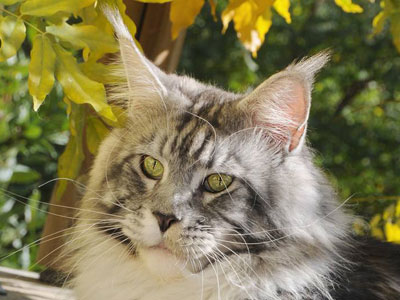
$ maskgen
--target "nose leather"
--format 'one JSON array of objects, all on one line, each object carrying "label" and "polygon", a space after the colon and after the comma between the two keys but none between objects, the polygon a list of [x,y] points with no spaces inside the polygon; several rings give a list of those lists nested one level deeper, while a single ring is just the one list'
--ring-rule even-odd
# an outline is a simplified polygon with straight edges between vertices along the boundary
[{"label": "nose leather", "polygon": [[170,226],[178,221],[178,219],[173,215],[172,214],[168,215],[158,212],[153,212],[153,213],[157,220],[159,225],[160,231],[163,233],[167,231]]}]

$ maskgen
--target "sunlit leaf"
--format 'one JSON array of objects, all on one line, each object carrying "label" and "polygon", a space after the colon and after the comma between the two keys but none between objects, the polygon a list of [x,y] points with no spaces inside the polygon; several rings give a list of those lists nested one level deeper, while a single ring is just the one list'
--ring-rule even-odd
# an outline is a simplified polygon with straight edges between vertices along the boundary
[{"label": "sunlit leaf", "polygon": [[243,0],[231,0],[222,14],[223,28],[224,33],[228,27],[229,23],[233,20],[235,29],[240,40],[247,49],[252,52],[253,56],[256,56],[258,50],[261,46],[265,39],[265,35],[268,31],[272,23],[272,17],[271,10],[274,0],[253,0],[249,1]]},{"label": "sunlit leaf", "polygon": [[292,23],[291,22],[291,16],[289,11],[290,5],[290,0],[276,0],[273,5],[274,9],[283,17],[288,24]]},{"label": "sunlit leaf", "polygon": [[374,17],[373,22],[374,34],[376,34],[382,31],[383,29],[386,18],[387,17],[384,11],[381,11]]},{"label": "sunlit leaf", "polygon": [[39,34],[34,38],[31,54],[31,60],[29,66],[29,78],[28,82],[29,92],[33,97],[34,109],[36,112],[53,87],[55,79],[54,76],[56,56],[49,38],[45,35]]},{"label": "sunlit leaf", "polygon": [[93,25],[70,25],[66,23],[62,23],[61,25],[54,25],[46,27],[46,31],[69,43],[76,49],[83,49],[83,56],[86,62],[89,58],[95,61],[100,58],[106,53],[112,53],[118,51],[118,47],[113,35],[103,32]]},{"label": "sunlit leaf", "polygon": [[392,242],[400,243],[400,226],[397,225],[390,222],[387,222],[385,225],[385,230],[387,241]]},{"label": "sunlit leaf", "polygon": [[391,221],[391,220],[395,215],[395,211],[396,209],[394,204],[393,204],[389,206],[385,209],[385,210],[383,214],[383,220],[387,221]]},{"label": "sunlit leaf", "polygon": [[102,119],[108,126],[117,128],[121,128],[125,126],[127,118],[127,114],[126,110],[119,106],[115,105],[111,105],[112,110],[117,119],[117,121],[112,121],[103,117]]},{"label": "sunlit leaf", "polygon": [[0,4],[7,5],[12,5],[16,3],[24,1],[25,0],[0,0]]},{"label": "sunlit leaf", "polygon": [[377,14],[373,20],[372,24],[374,29],[373,35],[381,32],[384,27],[386,21],[390,21],[390,31],[392,35],[393,39],[393,43],[395,46],[398,52],[400,52],[400,2],[392,0],[381,0],[380,4],[383,10]]},{"label": "sunlit leaf", "polygon": [[79,66],[85,75],[89,77],[91,79],[98,82],[105,84],[117,83],[117,82],[121,81],[121,78],[113,74],[117,67],[115,65],[111,64],[106,65],[101,63],[97,63],[93,61],[83,63],[79,64]]},{"label": "sunlit leaf", "polygon": [[68,97],[72,101],[79,104],[86,103],[90,104],[99,114],[111,120],[116,121],[116,118],[113,113],[110,106],[106,102],[105,90],[103,85],[88,78],[80,69],[73,55],[58,45],[54,46],[57,55],[56,76],[63,88],[64,92]]},{"label": "sunlit leaf", "polygon": [[44,16],[49,16],[53,15],[58,12],[63,11],[61,12],[77,13],[81,9],[94,3],[97,0],[28,0],[22,4],[20,8],[23,15],[30,15],[43,17]]},{"label": "sunlit leaf", "polygon": [[396,208],[396,212],[395,210],[396,217],[400,218],[400,199],[397,203]]},{"label": "sunlit leaf", "polygon": [[1,43],[0,50],[0,62],[5,60],[15,55],[22,44],[25,38],[26,34],[26,30],[25,25],[22,19],[12,16],[8,16],[4,17],[0,16],[0,39]]},{"label": "sunlit leaf", "polygon": [[335,0],[335,3],[340,7],[341,7],[344,12],[351,13],[359,13],[363,12],[363,8],[362,7],[358,5],[353,3],[352,0]]},{"label": "sunlit leaf", "polygon": [[137,0],[135,1],[146,3],[164,3],[174,1],[172,0]]},{"label": "sunlit leaf", "polygon": [[194,22],[195,18],[199,13],[204,4],[204,0],[193,0],[189,1],[185,0],[176,0],[171,3],[170,15],[170,19],[172,23],[172,37],[173,39],[177,38],[181,30],[189,26]]},{"label": "sunlit leaf", "polygon": [[88,115],[86,125],[87,123],[86,132],[86,142],[88,149],[91,153],[95,155],[101,142],[108,135],[109,131],[109,129],[105,126],[103,122],[97,118],[93,116],[89,116]]}]

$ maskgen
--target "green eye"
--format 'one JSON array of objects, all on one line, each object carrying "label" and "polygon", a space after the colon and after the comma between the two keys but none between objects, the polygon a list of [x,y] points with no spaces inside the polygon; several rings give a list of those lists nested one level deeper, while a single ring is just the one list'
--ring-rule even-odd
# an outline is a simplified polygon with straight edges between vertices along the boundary
[{"label": "green eye", "polygon": [[141,166],[143,173],[148,177],[152,179],[157,180],[161,179],[164,171],[164,168],[160,161],[150,156],[144,156]]},{"label": "green eye", "polygon": [[222,191],[228,187],[229,187],[233,180],[234,179],[230,176],[225,174],[219,174],[215,173],[208,176],[205,181],[204,184],[206,190],[212,193],[217,193]]}]

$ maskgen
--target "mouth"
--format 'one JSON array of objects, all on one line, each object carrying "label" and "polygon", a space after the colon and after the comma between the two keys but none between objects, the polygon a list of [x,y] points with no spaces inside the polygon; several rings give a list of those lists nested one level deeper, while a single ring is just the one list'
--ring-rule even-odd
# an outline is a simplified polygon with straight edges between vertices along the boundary
[{"label": "mouth", "polygon": [[168,248],[164,242],[165,241],[163,241],[158,244],[154,246],[148,247],[147,250],[154,251],[158,251],[158,252],[170,255],[174,255],[172,251]]}]

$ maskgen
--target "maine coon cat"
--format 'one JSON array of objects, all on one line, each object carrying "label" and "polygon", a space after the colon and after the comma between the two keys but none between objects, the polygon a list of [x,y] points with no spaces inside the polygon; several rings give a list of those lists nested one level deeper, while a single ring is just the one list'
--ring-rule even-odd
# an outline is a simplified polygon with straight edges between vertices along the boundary
[{"label": "maine coon cat", "polygon": [[321,53],[293,64],[268,79],[249,94],[234,94],[198,82],[191,78],[163,73],[140,53],[116,9],[104,6],[105,14],[114,27],[119,41],[121,54],[120,82],[113,87],[110,99],[118,102],[127,109],[126,127],[114,129],[101,146],[90,174],[89,185],[83,198],[72,238],[68,241],[64,254],[73,277],[71,283],[79,299],[113,300],[226,299],[400,299],[400,250],[393,245],[353,238],[350,231],[351,218],[344,212],[327,180],[313,162],[313,155],[305,140],[314,77],[328,60],[329,54]]}]

